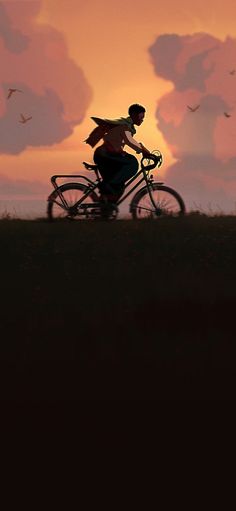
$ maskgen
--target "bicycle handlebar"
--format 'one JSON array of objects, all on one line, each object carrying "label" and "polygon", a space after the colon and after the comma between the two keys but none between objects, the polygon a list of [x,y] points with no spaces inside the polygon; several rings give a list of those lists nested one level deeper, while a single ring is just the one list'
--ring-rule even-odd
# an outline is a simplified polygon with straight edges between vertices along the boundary
[{"label": "bicycle handlebar", "polygon": [[[149,171],[156,167],[156,166],[160,167],[162,163],[163,157],[162,159],[162,155],[160,151],[156,151],[159,153],[157,154],[149,153],[151,154],[147,156],[143,156],[141,160],[141,166],[142,170]],[[144,165],[144,161],[147,160],[148,160],[148,164],[146,165]],[[150,160],[154,160],[152,164],[149,164]]]}]

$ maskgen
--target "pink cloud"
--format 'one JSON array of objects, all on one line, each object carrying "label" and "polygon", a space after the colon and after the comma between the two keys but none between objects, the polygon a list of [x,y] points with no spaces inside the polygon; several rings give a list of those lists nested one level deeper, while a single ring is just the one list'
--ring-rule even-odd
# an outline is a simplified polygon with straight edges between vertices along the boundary
[{"label": "pink cloud", "polygon": [[[40,10],[41,0],[37,0],[33,2],[0,2],[0,47],[1,69],[0,92],[0,128],[1,132],[0,143],[0,152],[5,153],[16,154],[22,151],[28,146],[45,146],[57,143],[66,138],[73,132],[74,127],[82,122],[92,97],[92,92],[81,68],[69,57],[66,43],[62,34],[50,26],[37,24],[36,16]],[[20,113],[32,116],[32,121],[26,125],[20,125],[18,121]],[[8,87],[23,89],[23,94],[13,94],[9,100],[6,99]]]},{"label": "pink cloud", "polygon": [[[211,203],[217,204],[225,210],[234,210],[236,191],[236,146],[235,142],[236,130],[236,73],[229,74],[236,66],[236,39],[227,38],[224,42],[208,34],[201,33],[184,36],[173,34],[160,36],[149,49],[156,74],[173,82],[174,89],[160,99],[156,113],[158,129],[161,131],[177,162],[168,169],[166,175],[166,180],[178,188],[190,204],[194,202],[204,205]],[[200,105],[196,112],[191,112],[187,105],[194,107]],[[226,118],[224,112],[229,113],[231,117]]]}]

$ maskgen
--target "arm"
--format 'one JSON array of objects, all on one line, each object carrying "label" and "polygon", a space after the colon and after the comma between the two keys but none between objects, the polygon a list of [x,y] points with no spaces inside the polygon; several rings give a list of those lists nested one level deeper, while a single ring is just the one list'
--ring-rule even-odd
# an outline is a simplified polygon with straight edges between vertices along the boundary
[{"label": "arm", "polygon": [[143,157],[144,156],[149,156],[147,155],[151,154],[149,150],[141,143],[140,144],[142,148]]},{"label": "arm", "polygon": [[127,145],[128,145],[138,153],[143,153],[144,156],[150,154],[149,150],[145,148],[145,146],[141,143],[136,142],[136,141],[132,136],[130,132],[131,131],[125,131],[124,134],[124,140]]},{"label": "arm", "polygon": [[137,142],[136,141],[132,136],[130,132],[131,131],[126,130],[125,132],[124,130],[124,140],[127,145],[128,145],[138,153],[141,153],[142,151],[142,145]]}]

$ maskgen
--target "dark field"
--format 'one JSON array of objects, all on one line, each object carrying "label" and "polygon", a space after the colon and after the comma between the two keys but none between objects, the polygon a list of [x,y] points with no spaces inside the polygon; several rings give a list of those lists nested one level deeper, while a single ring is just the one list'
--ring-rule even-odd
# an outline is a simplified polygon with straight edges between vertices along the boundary
[{"label": "dark field", "polygon": [[1,377],[0,400],[28,403],[71,401],[85,399],[105,400],[122,399],[166,399],[170,400],[193,399],[235,399],[236,381],[236,217],[205,217],[197,214],[180,219],[161,219],[157,221],[139,221],[49,223],[45,221],[0,220],[1,250]]}]

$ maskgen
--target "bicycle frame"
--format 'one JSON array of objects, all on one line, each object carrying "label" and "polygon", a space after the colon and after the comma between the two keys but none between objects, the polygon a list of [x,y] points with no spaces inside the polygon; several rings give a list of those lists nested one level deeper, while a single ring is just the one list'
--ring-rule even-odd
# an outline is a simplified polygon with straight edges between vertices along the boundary
[{"label": "bicycle frame", "polygon": [[143,174],[142,178],[136,183],[134,187],[133,187],[124,195],[123,195],[117,203],[117,205],[121,204],[143,181],[145,181],[147,186],[151,202],[155,208],[155,204],[151,193],[151,184],[153,180],[153,176],[148,177],[146,170],[145,172],[145,167],[142,167],[135,176],[134,176],[126,183],[125,188],[126,190],[130,185],[130,184],[136,180],[141,174]]},{"label": "bicycle frame", "polygon": [[[94,181],[83,175],[56,175],[52,176],[51,181],[54,187],[58,192],[60,198],[65,209],[67,208],[67,204],[60,190],[60,186],[57,185],[56,180],[59,178],[79,178],[87,181],[86,185],[87,189],[83,196],[73,207],[78,207],[92,192],[96,190],[101,179],[95,170],[97,179]],[[125,185],[124,191],[135,181],[136,181],[138,177],[142,175],[141,179],[125,194],[123,194],[116,204],[119,205],[137,188],[138,188],[141,183],[145,181],[152,204],[154,208],[156,207],[152,195],[151,188],[151,184],[153,180],[153,176],[148,177],[148,173],[150,169],[145,170],[145,166],[142,165],[140,170],[131,178],[127,182]],[[88,208],[90,204],[86,203],[86,208]],[[90,205],[94,207],[95,203],[94,202]],[[61,206],[62,205],[56,202],[54,202]]]}]

